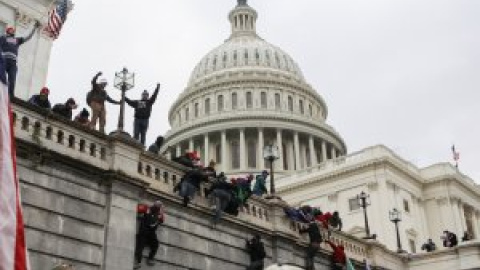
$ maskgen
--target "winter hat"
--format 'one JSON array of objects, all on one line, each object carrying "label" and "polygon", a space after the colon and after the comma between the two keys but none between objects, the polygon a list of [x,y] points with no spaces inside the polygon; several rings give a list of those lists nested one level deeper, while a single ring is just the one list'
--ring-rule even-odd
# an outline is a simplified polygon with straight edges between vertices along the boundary
[{"label": "winter hat", "polygon": [[102,77],[98,80],[99,85],[100,84],[108,84],[108,82],[106,78]]},{"label": "winter hat", "polygon": [[142,93],[142,97],[145,96],[147,96],[148,98],[149,94],[147,90],[144,90]]},{"label": "winter hat", "polygon": [[50,92],[48,88],[47,87],[43,87],[40,92],[41,95],[49,95],[49,91]]},{"label": "winter hat", "polygon": [[13,27],[9,27],[6,29],[6,33],[9,34],[13,34],[11,35],[15,34],[15,28]]},{"label": "winter hat", "polygon": [[268,171],[267,170],[263,170],[262,173],[262,175],[269,175]]}]

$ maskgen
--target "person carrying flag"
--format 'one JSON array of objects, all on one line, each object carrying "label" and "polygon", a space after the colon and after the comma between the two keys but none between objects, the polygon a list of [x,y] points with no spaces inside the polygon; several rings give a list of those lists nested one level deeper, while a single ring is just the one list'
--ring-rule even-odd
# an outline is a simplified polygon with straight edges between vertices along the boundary
[{"label": "person carrying flag", "polygon": [[8,92],[11,99],[14,95],[17,73],[18,71],[17,62],[19,47],[30,40],[40,25],[41,24],[37,21],[34,26],[30,33],[25,37],[16,37],[15,35],[16,31],[14,27],[7,27],[5,36],[0,36],[0,47],[4,61],[4,66],[6,74],[8,78]]}]

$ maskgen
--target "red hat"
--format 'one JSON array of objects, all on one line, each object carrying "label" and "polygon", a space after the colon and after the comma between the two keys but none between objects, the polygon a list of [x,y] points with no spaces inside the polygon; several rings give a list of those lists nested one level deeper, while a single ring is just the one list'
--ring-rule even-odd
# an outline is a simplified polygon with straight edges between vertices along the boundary
[{"label": "red hat", "polygon": [[6,33],[15,33],[15,28],[13,27],[9,27],[6,29]]},{"label": "red hat", "polygon": [[43,87],[40,92],[40,94],[49,95],[49,91],[50,92],[48,88],[47,87]]}]

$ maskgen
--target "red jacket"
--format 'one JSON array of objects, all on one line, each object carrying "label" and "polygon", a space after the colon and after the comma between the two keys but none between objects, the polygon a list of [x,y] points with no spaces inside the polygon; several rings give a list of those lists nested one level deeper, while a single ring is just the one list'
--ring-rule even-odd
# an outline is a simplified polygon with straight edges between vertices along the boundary
[{"label": "red jacket", "polygon": [[326,241],[330,246],[332,248],[333,252],[332,257],[333,255],[333,260],[336,264],[337,263],[344,265],[346,264],[346,256],[344,251],[344,247],[340,245],[340,246],[335,245],[335,244],[330,241]]},{"label": "red jacket", "polygon": [[327,229],[328,229],[328,223],[329,219],[333,216],[330,212],[326,212],[325,214],[321,215],[319,215],[315,217],[317,221],[321,222],[324,228]]}]

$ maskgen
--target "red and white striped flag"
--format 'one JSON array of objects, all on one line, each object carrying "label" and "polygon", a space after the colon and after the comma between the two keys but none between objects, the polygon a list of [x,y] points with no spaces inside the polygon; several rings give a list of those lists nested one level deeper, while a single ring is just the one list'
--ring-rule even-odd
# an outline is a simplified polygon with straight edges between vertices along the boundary
[{"label": "red and white striped flag", "polygon": [[54,3],[53,8],[49,11],[48,16],[48,23],[44,30],[48,35],[54,39],[57,39],[59,36],[62,28],[67,18],[68,13],[73,9],[73,2],[70,0],[55,0]]},{"label": "red and white striped flag", "polygon": [[452,145],[452,149],[453,159],[455,161],[455,165],[458,169],[458,161],[460,158],[460,153],[456,151],[455,145]]},{"label": "red and white striped flag", "polygon": [[16,160],[15,143],[13,130],[12,113],[9,100],[8,89],[5,78],[5,66],[2,58],[0,58],[0,270],[25,270],[29,269],[29,264],[27,254],[23,219],[21,205],[19,187],[19,183],[16,170]]}]

